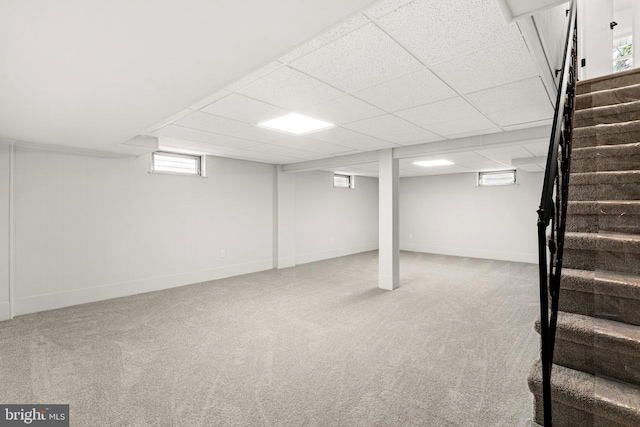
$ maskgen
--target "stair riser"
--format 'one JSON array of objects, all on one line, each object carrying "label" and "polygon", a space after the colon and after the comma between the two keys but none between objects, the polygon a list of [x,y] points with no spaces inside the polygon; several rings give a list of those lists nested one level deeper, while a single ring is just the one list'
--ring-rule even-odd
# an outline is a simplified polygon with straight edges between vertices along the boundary
[{"label": "stair riser", "polygon": [[572,232],[584,232],[595,233],[607,231],[608,232],[613,232],[633,234],[640,234],[640,215],[586,215],[574,214],[567,217],[567,231]]},{"label": "stair riser", "polygon": [[581,82],[576,87],[576,95],[582,95],[588,93],[611,89],[620,88],[626,86],[631,86],[640,83],[640,74],[636,73],[632,73],[628,74],[625,74],[603,80],[592,82]]},{"label": "stair riser", "polygon": [[578,128],[574,129],[572,141],[572,147],[577,148],[611,145],[626,144],[640,142],[640,122],[632,122],[614,126],[601,126],[589,128]]},{"label": "stair riser", "polygon": [[589,108],[618,104],[635,101],[640,99],[640,86],[632,86],[618,89],[614,91],[598,92],[583,95],[576,97],[576,110],[581,110]]},{"label": "stair riser", "polygon": [[575,173],[579,173],[603,171],[617,171],[640,170],[640,145],[635,145],[617,150],[612,150],[611,147],[597,147],[593,149],[573,151],[571,163],[571,172]]},{"label": "stair riser", "polygon": [[559,365],[589,373],[599,376],[605,376],[632,384],[640,385],[640,358],[625,354],[615,352],[596,347],[557,338],[554,353],[554,363]]},{"label": "stair riser", "polygon": [[630,200],[640,200],[640,183],[601,183],[581,185],[576,183],[572,183],[570,179],[569,200],[573,201]]},{"label": "stair riser", "polygon": [[610,271],[640,275],[640,254],[627,252],[617,252],[601,251],[581,249],[564,248],[563,267],[567,268],[594,271],[599,270]]},{"label": "stair riser", "polygon": [[[553,427],[574,427],[578,426],[583,427],[633,427],[635,424],[620,424],[607,418],[601,417],[572,407],[556,401],[552,401]],[[543,401],[540,395],[534,394],[534,405],[535,421],[542,425],[544,421],[543,416]]]},{"label": "stair riser", "polygon": [[598,125],[601,124],[612,124],[640,120],[640,106],[633,104],[631,105],[625,104],[607,107],[602,107],[595,109],[588,109],[575,112],[574,119],[574,128],[578,128]]},{"label": "stair riser", "polygon": [[640,326],[640,300],[577,291],[566,289],[562,289],[560,293],[559,306],[559,310],[565,312],[573,313],[621,322]]}]

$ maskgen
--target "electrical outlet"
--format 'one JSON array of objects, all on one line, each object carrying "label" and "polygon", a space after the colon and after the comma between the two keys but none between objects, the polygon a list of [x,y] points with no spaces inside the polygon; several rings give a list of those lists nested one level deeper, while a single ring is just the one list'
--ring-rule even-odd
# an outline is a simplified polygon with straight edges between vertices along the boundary
[{"label": "electrical outlet", "polygon": [[409,233],[409,238],[412,239],[413,239],[414,236],[413,233]]},{"label": "electrical outlet", "polygon": [[226,250],[222,249],[220,252],[220,257],[223,258],[226,256]]},{"label": "electrical outlet", "polygon": [[333,238],[329,238],[329,243],[332,244],[333,242]]}]

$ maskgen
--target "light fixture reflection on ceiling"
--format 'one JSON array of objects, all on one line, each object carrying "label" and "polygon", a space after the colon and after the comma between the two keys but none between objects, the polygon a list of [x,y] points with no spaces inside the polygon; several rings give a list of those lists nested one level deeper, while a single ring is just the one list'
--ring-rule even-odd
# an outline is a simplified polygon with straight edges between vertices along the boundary
[{"label": "light fixture reflection on ceiling", "polygon": [[305,134],[334,127],[336,126],[334,124],[315,119],[296,113],[290,113],[290,114],[271,120],[260,123],[256,126],[298,135]]},{"label": "light fixture reflection on ceiling", "polygon": [[429,167],[442,166],[453,165],[454,163],[450,161],[442,159],[438,159],[436,160],[420,161],[412,163],[415,165],[425,167]]}]

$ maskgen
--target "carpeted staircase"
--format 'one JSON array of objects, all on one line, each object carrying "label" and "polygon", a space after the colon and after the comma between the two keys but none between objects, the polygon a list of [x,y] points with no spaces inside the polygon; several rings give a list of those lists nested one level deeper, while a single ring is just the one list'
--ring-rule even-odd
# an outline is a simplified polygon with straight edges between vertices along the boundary
[{"label": "carpeted staircase", "polygon": [[[567,226],[552,380],[553,426],[608,426],[640,426],[640,69],[577,83]],[[528,384],[535,398],[535,421],[542,426],[542,380],[540,362],[533,367]]]}]

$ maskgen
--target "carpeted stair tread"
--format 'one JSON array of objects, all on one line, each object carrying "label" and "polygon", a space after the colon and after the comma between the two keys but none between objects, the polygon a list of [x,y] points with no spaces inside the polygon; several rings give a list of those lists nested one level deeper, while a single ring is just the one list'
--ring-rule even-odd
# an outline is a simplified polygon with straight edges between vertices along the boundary
[{"label": "carpeted stair tread", "polygon": [[565,248],[589,250],[593,250],[597,249],[603,251],[625,252],[640,253],[640,235],[633,235],[622,233],[605,232],[599,233],[566,232],[565,235]]},{"label": "carpeted stair tread", "polygon": [[634,69],[628,71],[617,73],[611,75],[603,76],[578,82],[576,86],[576,95],[582,95],[588,93],[611,89],[640,84],[640,69]]},{"label": "carpeted stair tread", "polygon": [[572,150],[571,169],[573,173],[578,173],[602,171],[613,171],[640,170],[640,142],[626,144],[586,147],[576,148]]},{"label": "carpeted stair tread", "polygon": [[[554,363],[570,368],[615,379],[640,386],[640,326],[573,313],[559,311],[558,315],[554,356]],[[538,319],[535,326],[536,330],[540,334],[540,324]]]},{"label": "carpeted stair tread", "polygon": [[607,232],[591,233],[567,232],[565,235],[563,264],[566,268],[598,271],[602,270],[627,274],[640,275],[640,235]]},{"label": "carpeted stair tread", "polygon": [[[640,326],[627,324],[606,319],[602,319],[578,314],[559,311],[558,316],[556,339],[566,340],[585,345],[594,346],[605,349],[612,353],[620,353],[628,355],[636,356],[640,355]],[[540,334],[540,323],[538,318],[535,324],[536,331]]]},{"label": "carpeted stair tread", "polygon": [[579,270],[567,268],[563,268],[562,273],[561,290],[570,290],[601,295],[608,295],[623,298],[640,300],[640,276],[636,275],[624,274],[614,272],[600,271]]},{"label": "carpeted stair tread", "polygon": [[561,311],[617,321],[640,326],[640,276],[636,275],[615,273],[614,272],[579,270],[567,268],[563,268],[562,273],[559,307]]},{"label": "carpeted stair tread", "polygon": [[640,200],[640,170],[634,170],[632,171],[620,171],[572,173],[570,179],[569,200],[575,201],[616,200]]},{"label": "carpeted stair tread", "polygon": [[597,91],[583,94],[576,96],[576,110],[580,110],[595,107],[618,104],[634,101],[640,99],[640,84],[633,85]]},{"label": "carpeted stair tread", "polygon": [[637,100],[621,104],[601,106],[575,111],[574,118],[574,129],[599,125],[602,124],[615,124],[632,121],[640,120],[640,101]]},{"label": "carpeted stair tread", "polygon": [[[610,379],[575,370],[554,364],[552,370],[552,393],[554,426],[568,426],[589,425],[637,427],[640,423],[640,387]],[[529,388],[536,398],[536,422],[542,422],[541,415],[542,373],[541,364],[538,360],[533,367],[528,380]],[[571,417],[566,416],[566,411],[561,411],[566,406],[571,412]]]},{"label": "carpeted stair tread", "polygon": [[602,145],[613,145],[639,142],[640,136],[640,121],[637,120],[620,123],[608,124],[600,124],[592,126],[576,128],[573,131],[572,145],[574,149],[582,147]]},{"label": "carpeted stair tread", "polygon": [[607,231],[631,234],[640,234],[640,201],[636,200],[620,200],[614,201],[602,200],[600,201],[569,201],[567,208],[567,231],[574,232],[585,232],[596,233],[602,231]]}]

